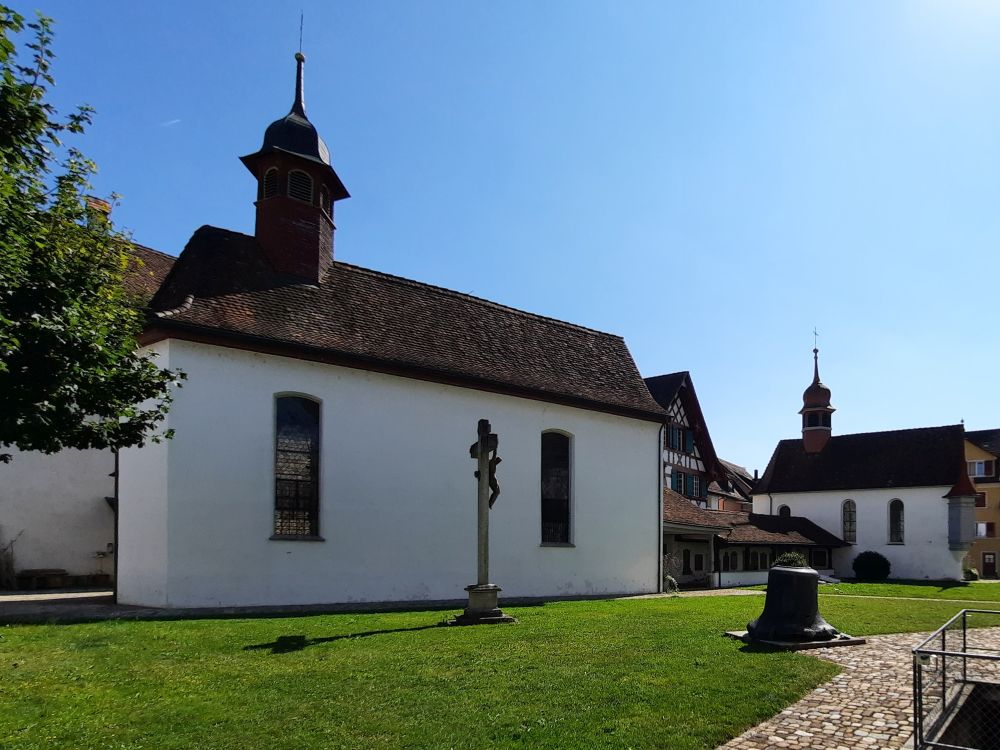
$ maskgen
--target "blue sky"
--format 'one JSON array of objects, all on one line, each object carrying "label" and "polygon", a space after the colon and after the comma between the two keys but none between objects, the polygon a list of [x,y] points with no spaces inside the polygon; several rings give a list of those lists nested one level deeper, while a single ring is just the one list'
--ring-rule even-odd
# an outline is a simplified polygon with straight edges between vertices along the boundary
[{"label": "blue sky", "polygon": [[24,13],[37,7],[57,19],[55,103],[63,110],[85,101],[99,111],[94,126],[77,144],[101,166],[95,192],[123,194],[114,217],[142,243],[176,254],[202,223],[252,233],[254,182],[236,157],[258,149],[264,128],[291,106],[300,9],[305,12],[306,106],[353,198],[338,204],[337,256],[342,260],[443,286],[624,336],[644,376],[690,369],[718,452],[722,457],[762,471],[778,439],[798,436],[801,393],[811,380],[812,328],[819,327],[822,377],[833,392],[835,434],[965,422],[969,430],[1000,426],[996,324],[1000,307],[1000,4],[982,0],[946,2],[687,2],[595,0],[532,2],[75,2],[14,3]]}]

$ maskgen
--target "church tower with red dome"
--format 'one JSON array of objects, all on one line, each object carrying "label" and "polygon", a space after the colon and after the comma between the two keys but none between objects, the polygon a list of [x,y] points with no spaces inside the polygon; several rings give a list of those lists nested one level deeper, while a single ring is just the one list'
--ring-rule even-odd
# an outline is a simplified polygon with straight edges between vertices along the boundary
[{"label": "church tower with red dome", "polygon": [[814,376],[813,381],[803,394],[803,407],[799,412],[802,416],[802,427],[803,445],[806,452],[812,454],[821,452],[831,437],[831,415],[835,410],[831,405],[831,390],[821,382],[818,370],[818,348],[814,348]]}]

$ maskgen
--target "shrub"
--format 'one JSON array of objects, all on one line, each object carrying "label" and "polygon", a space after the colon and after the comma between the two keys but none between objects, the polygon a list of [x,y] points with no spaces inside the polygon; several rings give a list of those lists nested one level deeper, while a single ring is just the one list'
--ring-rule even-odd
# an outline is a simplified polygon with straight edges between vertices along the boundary
[{"label": "shrub", "polygon": [[863,581],[884,581],[889,578],[891,570],[891,564],[884,556],[877,552],[869,550],[861,553],[854,558],[852,565],[856,579]]},{"label": "shrub", "polygon": [[808,567],[807,559],[801,553],[788,551],[778,555],[773,562],[772,567]]},{"label": "shrub", "polygon": [[979,580],[980,575],[977,569],[973,567],[974,568],[965,568],[963,572],[963,576],[964,580],[968,581],[972,581]]}]

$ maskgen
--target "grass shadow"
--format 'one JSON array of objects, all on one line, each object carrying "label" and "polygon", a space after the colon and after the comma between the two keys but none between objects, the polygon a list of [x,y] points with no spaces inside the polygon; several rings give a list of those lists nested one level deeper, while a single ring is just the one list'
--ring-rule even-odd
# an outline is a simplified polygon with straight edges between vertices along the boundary
[{"label": "grass shadow", "polygon": [[244,646],[243,651],[263,650],[270,649],[270,654],[277,654],[290,653],[303,650],[307,647],[344,640],[349,640],[381,635],[405,632],[413,632],[444,627],[448,626],[446,622],[439,622],[434,624],[405,628],[375,630],[336,636],[317,638],[308,638],[304,635],[294,635],[278,636],[274,642]]}]

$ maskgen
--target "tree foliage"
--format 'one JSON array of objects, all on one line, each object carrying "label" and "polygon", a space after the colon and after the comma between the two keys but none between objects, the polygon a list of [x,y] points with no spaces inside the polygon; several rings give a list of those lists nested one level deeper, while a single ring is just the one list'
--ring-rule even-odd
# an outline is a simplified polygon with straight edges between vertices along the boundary
[{"label": "tree foliage", "polygon": [[[0,460],[11,460],[1,449],[8,446],[51,453],[64,448],[121,448],[171,436],[160,428],[170,403],[170,387],[184,375],[156,367],[150,356],[137,352],[137,339],[144,322],[143,306],[125,292],[125,272],[138,263],[127,235],[115,229],[103,214],[88,208],[87,194],[95,167],[80,151],[62,143],[64,136],[84,133],[93,111],[85,105],[63,119],[45,97],[53,83],[52,20],[40,15],[31,23],[9,8],[0,5],[0,252]],[[20,53],[14,41],[28,37]]]}]

